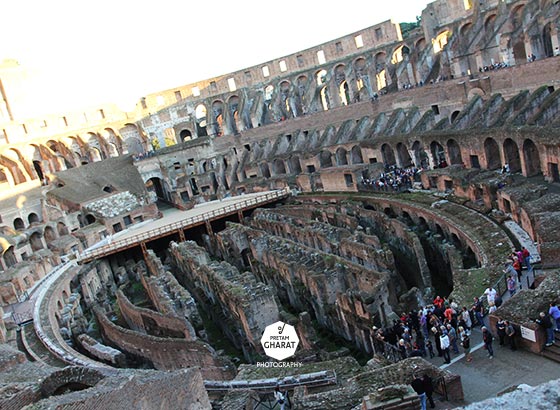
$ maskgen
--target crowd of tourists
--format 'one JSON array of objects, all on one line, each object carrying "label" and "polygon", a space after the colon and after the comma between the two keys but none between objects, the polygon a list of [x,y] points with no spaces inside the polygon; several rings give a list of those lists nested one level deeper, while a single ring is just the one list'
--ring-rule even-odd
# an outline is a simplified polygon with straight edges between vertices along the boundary
[{"label": "crowd of tourists", "polygon": [[384,191],[399,191],[412,188],[412,183],[420,180],[420,174],[421,170],[415,167],[401,168],[393,165],[393,166],[385,166],[385,172],[381,173],[378,178],[362,178],[362,184],[367,188]]},{"label": "crowd of tourists", "polygon": [[[500,346],[509,347],[512,351],[517,349],[516,339],[520,330],[512,323],[507,320],[498,320],[493,330],[484,318],[502,305],[502,297],[496,289],[490,285],[481,297],[474,297],[471,306],[460,306],[450,298],[437,296],[430,305],[402,314],[398,320],[394,320],[393,324],[382,329],[373,326],[374,346],[376,353],[387,356],[391,354],[396,355],[398,360],[416,356],[430,358],[441,357],[446,365],[451,363],[451,355],[459,355],[464,353],[466,362],[471,362],[473,358],[471,351],[471,331],[478,326],[482,332],[483,346],[489,359],[494,357],[493,341],[497,339]],[[507,290],[512,297],[521,286],[521,275],[523,267],[532,272],[530,252],[524,247],[512,253],[504,271],[507,275]],[[547,334],[546,346],[551,346],[554,342],[554,332],[560,332],[560,309],[555,302],[551,302],[548,312],[540,312],[536,321]]]}]

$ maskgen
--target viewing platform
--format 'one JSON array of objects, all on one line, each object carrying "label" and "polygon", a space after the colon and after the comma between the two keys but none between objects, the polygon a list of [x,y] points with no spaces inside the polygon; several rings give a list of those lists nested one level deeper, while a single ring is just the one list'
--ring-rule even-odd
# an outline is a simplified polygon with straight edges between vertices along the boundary
[{"label": "viewing platform", "polygon": [[87,249],[79,255],[77,261],[82,264],[103,257],[120,252],[133,247],[142,246],[147,242],[170,235],[178,233],[180,237],[184,237],[184,231],[199,225],[208,224],[212,221],[235,214],[242,215],[243,211],[254,209],[287,198],[292,193],[287,189],[240,195],[198,205],[189,210],[183,211],[175,209],[166,212],[162,218],[145,223],[136,227],[132,227],[125,231],[109,237],[107,240]]}]

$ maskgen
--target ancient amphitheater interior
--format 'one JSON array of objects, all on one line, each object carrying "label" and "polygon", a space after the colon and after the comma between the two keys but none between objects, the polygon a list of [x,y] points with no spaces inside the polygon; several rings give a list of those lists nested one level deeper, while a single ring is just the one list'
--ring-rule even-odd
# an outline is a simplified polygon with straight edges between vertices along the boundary
[{"label": "ancient amphitheater interior", "polygon": [[[387,21],[260,65],[143,97],[129,113],[110,105],[86,112],[57,113],[45,118],[14,119],[7,90],[17,63],[7,61],[0,69],[2,79],[0,169],[1,258],[0,263],[0,409],[277,409],[272,394],[277,385],[287,394],[286,409],[418,409],[422,400],[410,385],[415,377],[426,374],[432,379],[438,408],[537,408],[558,408],[560,373],[555,367],[560,360],[560,345],[547,343],[547,333],[535,320],[553,302],[560,302],[560,3],[555,0],[436,0],[423,9],[418,23],[405,25]],[[471,369],[459,355],[449,367],[439,357],[419,356],[403,351],[391,330],[407,313],[412,320],[439,295],[468,308],[492,286],[503,300],[499,306],[487,306],[486,325],[494,332],[497,321],[506,320],[515,326],[518,351],[507,356],[495,343],[495,365],[509,363],[512,373],[527,356],[537,364],[522,382],[513,383],[501,372],[491,384],[485,352],[477,349]],[[294,327],[299,339],[294,355],[280,362],[267,356],[260,339],[266,327],[279,321]],[[506,264],[513,250],[529,249],[532,265],[520,273],[517,294],[508,294]],[[472,366],[480,371],[479,385],[504,383],[484,396],[474,391]],[[379,339],[379,328],[387,330],[385,341]],[[482,334],[473,328],[472,339]]]}]

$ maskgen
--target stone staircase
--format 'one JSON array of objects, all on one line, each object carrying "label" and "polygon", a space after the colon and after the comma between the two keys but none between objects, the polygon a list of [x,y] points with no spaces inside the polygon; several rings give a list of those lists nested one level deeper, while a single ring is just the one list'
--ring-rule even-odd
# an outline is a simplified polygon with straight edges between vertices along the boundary
[{"label": "stone staircase", "polygon": [[548,347],[545,347],[542,353],[542,355],[546,357],[559,363],[560,363],[560,332],[555,332],[555,340],[553,345]]}]

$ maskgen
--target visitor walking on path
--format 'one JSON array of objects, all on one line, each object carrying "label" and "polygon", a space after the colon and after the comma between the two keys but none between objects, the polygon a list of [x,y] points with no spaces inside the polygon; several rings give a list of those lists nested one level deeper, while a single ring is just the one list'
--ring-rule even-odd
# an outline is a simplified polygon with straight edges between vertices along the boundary
[{"label": "visitor walking on path", "polygon": [[470,352],[471,351],[470,344],[470,339],[469,335],[465,332],[463,332],[462,335],[462,345],[466,359],[467,363],[472,361],[472,356]]},{"label": "visitor walking on path", "polygon": [[510,294],[510,297],[514,296],[517,290],[517,283],[513,276],[514,275],[509,275],[507,279],[507,287]]},{"label": "visitor walking on path", "polygon": [[444,327],[442,326],[440,330],[440,343],[443,356],[446,364],[448,364],[451,362],[450,355],[450,341]]},{"label": "visitor walking on path", "polygon": [[488,351],[488,356],[491,360],[493,358],[494,354],[492,346],[492,343],[493,337],[490,331],[484,325],[482,328],[483,340],[485,349]]}]

